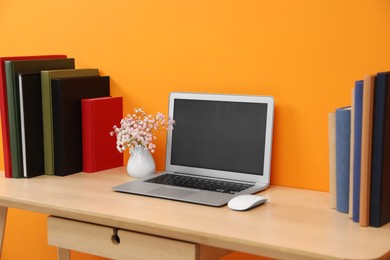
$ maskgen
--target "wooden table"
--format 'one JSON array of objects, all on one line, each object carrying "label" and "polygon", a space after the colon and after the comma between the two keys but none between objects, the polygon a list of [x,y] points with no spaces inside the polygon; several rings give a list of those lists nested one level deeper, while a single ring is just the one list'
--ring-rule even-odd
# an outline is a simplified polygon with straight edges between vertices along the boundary
[{"label": "wooden table", "polygon": [[4,234],[7,207],[16,208],[52,215],[48,218],[49,244],[59,247],[59,259],[70,259],[69,250],[75,250],[112,258],[125,259],[134,254],[149,260],[158,255],[158,259],[199,259],[216,258],[231,251],[238,251],[281,259],[390,259],[390,223],[380,228],[362,227],[350,220],[346,214],[339,213],[329,208],[329,193],[273,186],[260,194],[270,199],[266,204],[245,212],[230,211],[226,206],[219,208],[114,192],[110,188],[131,180],[127,175],[123,167],[91,174],[81,173],[65,177],[41,176],[29,179],[12,179],[0,178],[0,232]]}]

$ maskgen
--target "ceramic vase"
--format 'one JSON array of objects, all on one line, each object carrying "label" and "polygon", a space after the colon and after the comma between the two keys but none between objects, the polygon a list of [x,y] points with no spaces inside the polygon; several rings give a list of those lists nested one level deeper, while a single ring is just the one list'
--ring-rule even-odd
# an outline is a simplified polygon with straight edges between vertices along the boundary
[{"label": "ceramic vase", "polygon": [[139,145],[135,147],[130,150],[130,156],[127,165],[127,172],[130,177],[137,178],[143,178],[154,174],[155,172],[155,163],[153,158],[149,150],[144,146]]}]

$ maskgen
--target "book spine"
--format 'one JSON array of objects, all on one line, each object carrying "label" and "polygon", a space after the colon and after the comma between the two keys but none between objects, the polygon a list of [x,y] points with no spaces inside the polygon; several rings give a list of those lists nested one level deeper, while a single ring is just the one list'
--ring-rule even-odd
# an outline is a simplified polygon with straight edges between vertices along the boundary
[{"label": "book spine", "polygon": [[348,217],[352,219],[353,201],[353,180],[354,158],[354,152],[353,154],[354,148],[354,137],[355,133],[354,129],[355,105],[355,88],[353,88],[351,92],[351,98],[352,102],[351,109],[351,124],[350,129],[351,127],[350,140],[350,168],[349,177],[350,175],[349,184],[349,202]]},{"label": "book spine", "polygon": [[336,131],[335,127],[336,123],[335,114],[336,113],[332,112],[328,114],[328,125],[329,157],[329,173],[330,179],[329,177],[330,193],[330,208],[335,209],[336,209],[336,155]]},{"label": "book spine", "polygon": [[383,151],[384,125],[385,117],[384,119],[385,107],[386,92],[387,82],[387,75],[380,73],[376,76],[375,81],[374,106],[373,121],[372,155],[371,174],[371,184],[370,191],[371,189],[370,200],[370,216],[369,221],[371,226],[380,227],[380,204],[381,184],[382,180],[383,158]]},{"label": "book spine", "polygon": [[351,114],[351,110],[347,108],[341,108],[336,110],[336,182],[337,204],[337,211],[345,213],[348,213],[349,205],[349,182],[350,160],[350,130]]},{"label": "book spine", "polygon": [[53,130],[52,126],[53,120],[51,99],[52,101],[51,84],[50,79],[48,71],[41,71],[41,83],[42,105],[43,131],[44,151],[44,157],[45,175],[54,175],[54,162],[53,153],[54,155],[53,146]]},{"label": "book spine", "polygon": [[[390,120],[386,120],[386,103],[390,102],[386,99],[388,95],[389,76],[390,72],[380,73],[376,76],[375,81],[374,106],[373,123],[372,153],[371,175],[370,214],[369,222],[370,226],[379,227],[384,224],[381,220],[382,202],[382,191],[385,188],[383,179],[384,175],[384,153],[385,133],[390,131],[390,129],[385,129],[385,122]],[[387,203],[390,203],[390,197],[389,195]]]},{"label": "book spine", "polygon": [[352,204],[353,202],[352,211],[352,218],[354,222],[359,222],[360,195],[360,182],[361,164],[360,166],[361,160],[361,144],[362,122],[362,113],[363,91],[363,81],[355,81],[355,91],[354,106],[355,104],[354,113],[354,147],[353,154],[354,152],[353,165],[353,193]]},{"label": "book spine", "polygon": [[60,81],[53,80],[51,83],[52,101],[53,126],[53,147],[54,171],[54,175],[63,176],[62,170],[63,168],[63,150],[64,144],[62,143],[63,137],[63,130],[62,132],[64,126],[62,120],[62,109]]},{"label": "book spine", "polygon": [[26,149],[25,130],[24,111],[23,89],[22,75],[18,75],[19,87],[20,107],[20,120],[21,130],[22,158],[22,173],[23,177],[27,177],[27,168],[26,153]]},{"label": "book spine", "polygon": [[360,201],[359,218],[359,222],[361,226],[368,226],[369,224],[370,181],[371,173],[371,162],[372,140],[372,122],[373,108],[374,86],[374,79],[375,77],[371,75],[368,75],[364,77],[363,107],[362,112],[362,131],[361,174],[360,182],[361,186],[360,191]]},{"label": "book spine", "polygon": [[6,81],[5,69],[4,64],[4,60],[0,59],[0,106],[1,120],[2,138],[3,146],[4,166],[5,178],[12,178],[12,164],[10,152],[9,133],[8,110],[7,94]]},{"label": "book spine", "polygon": [[87,172],[89,173],[94,172],[93,145],[93,118],[94,120],[93,111],[93,105],[94,103],[87,99],[83,99],[81,102],[82,108],[82,138],[83,144],[82,148],[83,162],[83,172]]},{"label": "book spine", "polygon": [[387,83],[386,94],[385,116],[384,133],[384,139],[383,146],[384,144],[383,155],[383,165],[382,174],[381,189],[380,204],[381,202],[380,211],[380,225],[386,224],[390,222],[390,76],[389,74]]},{"label": "book spine", "polygon": [[11,157],[12,167],[12,178],[22,178],[21,160],[21,156],[20,129],[19,124],[20,120],[19,113],[19,99],[18,90],[15,86],[14,77],[14,72],[12,62],[7,61],[5,62],[6,76],[7,91],[8,105],[8,116],[10,144]]}]

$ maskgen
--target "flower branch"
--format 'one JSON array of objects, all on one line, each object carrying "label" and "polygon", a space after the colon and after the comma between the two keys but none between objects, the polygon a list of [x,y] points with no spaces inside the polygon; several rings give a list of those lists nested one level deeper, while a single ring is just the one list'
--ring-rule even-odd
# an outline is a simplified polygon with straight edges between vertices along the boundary
[{"label": "flower branch", "polygon": [[168,130],[172,130],[175,123],[175,121],[169,117],[159,112],[155,115],[147,114],[145,112],[142,108],[135,108],[133,114],[129,114],[124,118],[120,121],[120,127],[113,125],[113,131],[109,133],[113,136],[116,135],[117,139],[116,143],[118,151],[122,153],[127,149],[131,149],[139,145],[144,147],[148,149],[153,153],[157,145],[153,142],[156,138],[155,134],[159,131]]}]

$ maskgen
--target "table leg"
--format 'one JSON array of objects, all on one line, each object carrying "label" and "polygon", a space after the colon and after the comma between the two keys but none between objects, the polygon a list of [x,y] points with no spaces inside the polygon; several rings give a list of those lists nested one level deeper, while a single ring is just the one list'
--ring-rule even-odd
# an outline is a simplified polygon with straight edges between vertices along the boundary
[{"label": "table leg", "polygon": [[3,243],[5,228],[7,213],[8,208],[0,206],[0,259],[1,257],[2,247]]},{"label": "table leg", "polygon": [[58,247],[57,250],[57,259],[60,260],[69,260],[71,259],[70,254],[71,251],[70,250]]}]

